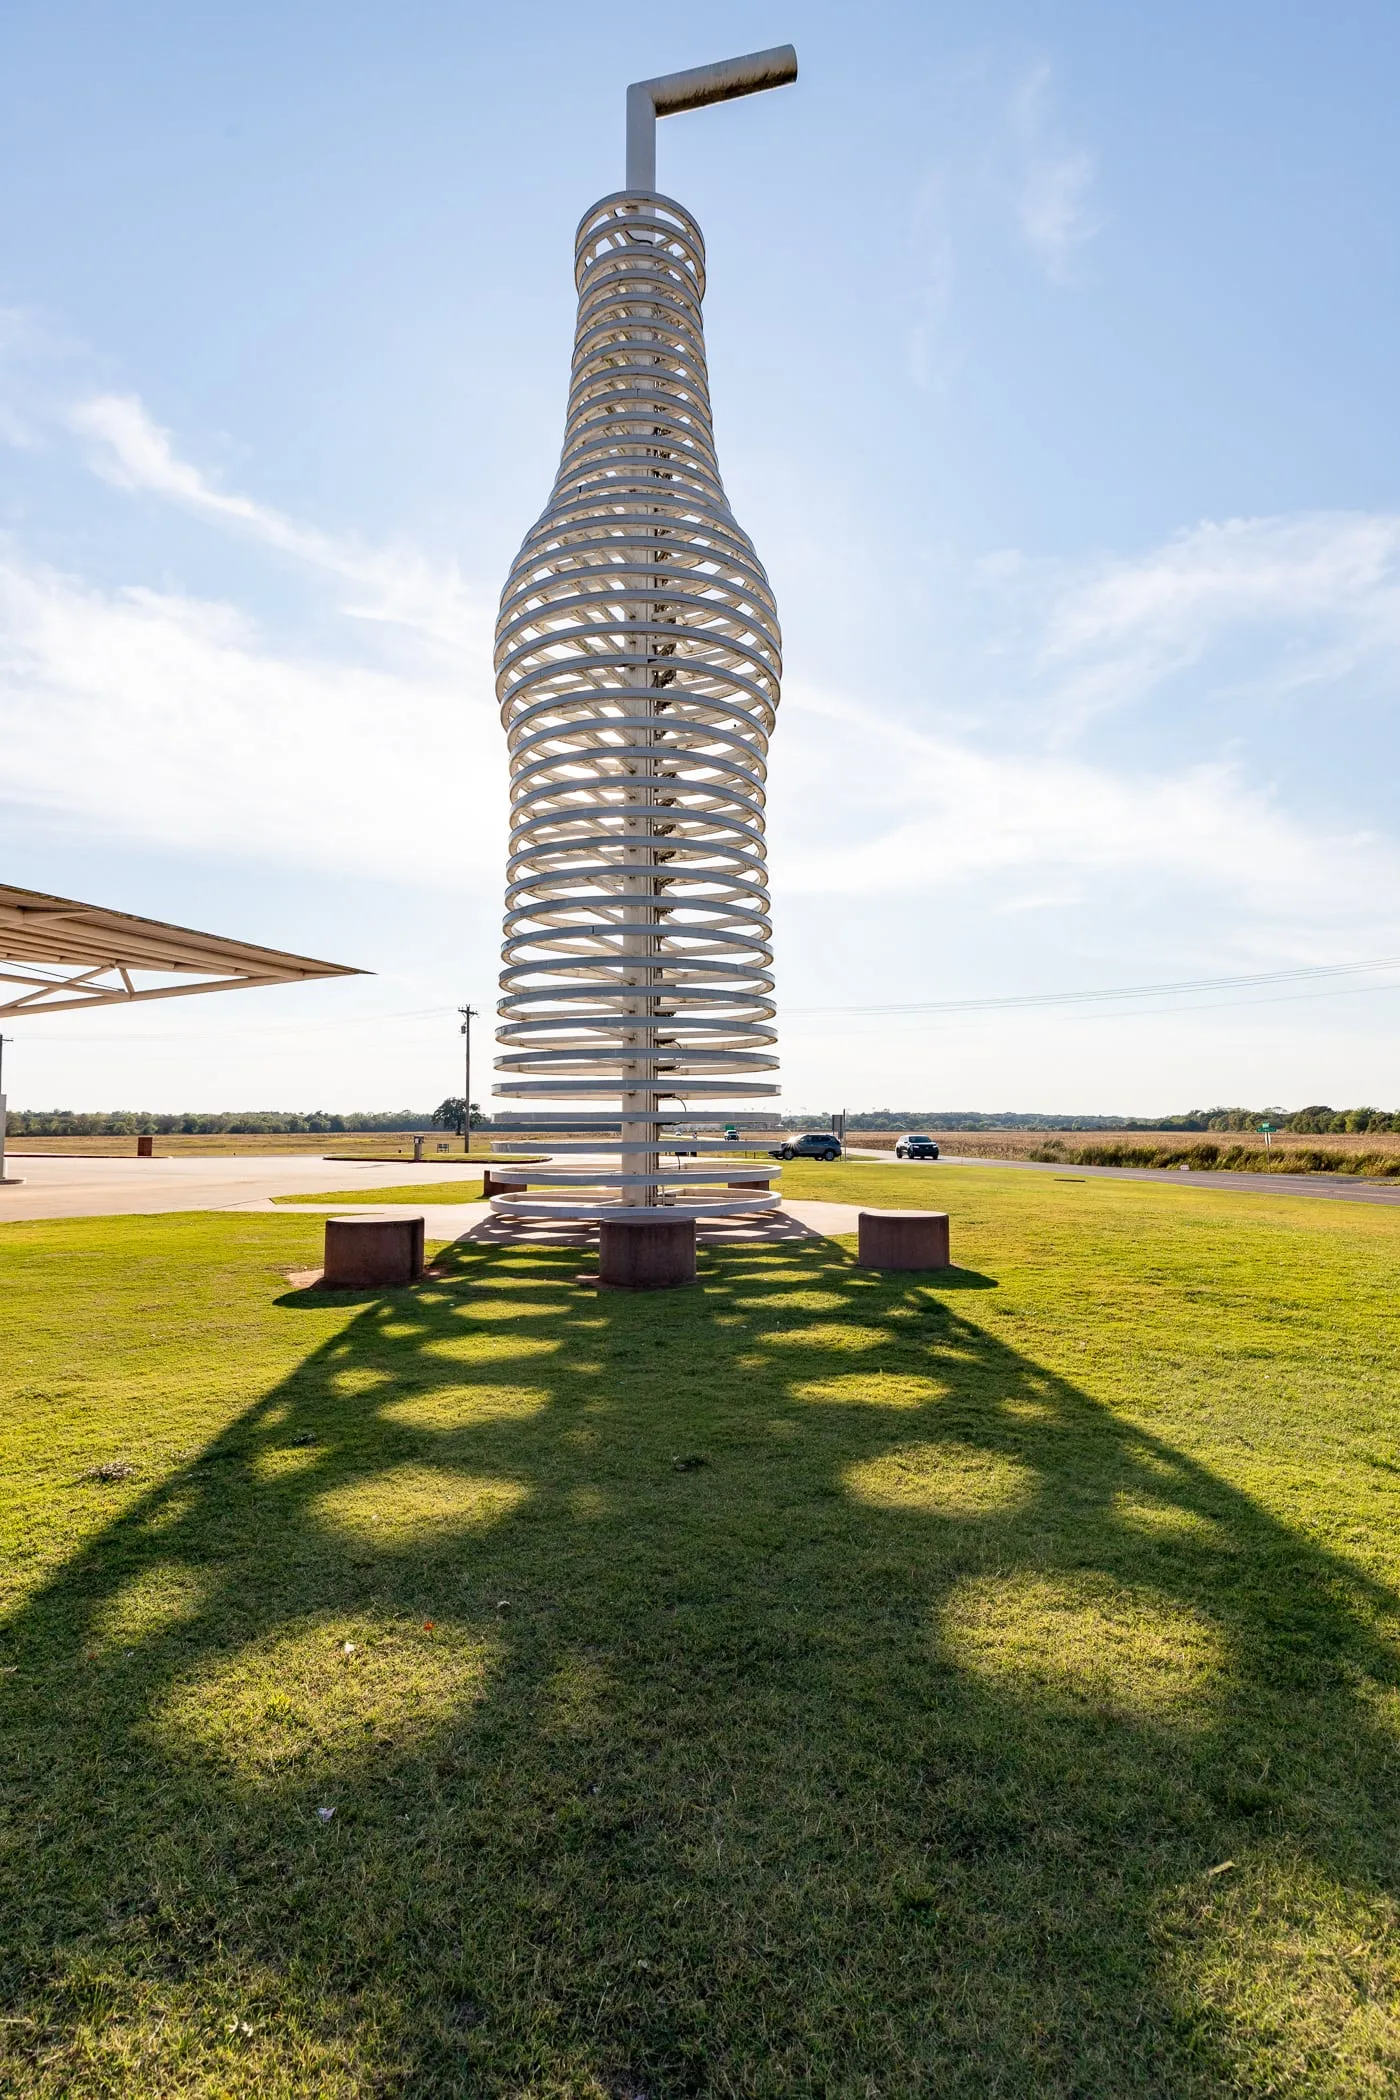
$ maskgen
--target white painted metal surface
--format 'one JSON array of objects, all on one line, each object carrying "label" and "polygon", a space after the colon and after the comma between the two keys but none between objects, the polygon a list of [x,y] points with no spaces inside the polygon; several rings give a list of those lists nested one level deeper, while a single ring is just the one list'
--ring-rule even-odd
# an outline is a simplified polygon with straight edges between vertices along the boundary
[{"label": "white painted metal surface", "polygon": [[[538,1127],[592,1132],[571,1147],[551,1139],[548,1171],[519,1170],[525,1192],[493,1198],[497,1211],[514,1216],[719,1215],[776,1206],[776,1195],[750,1187],[775,1172],[767,1161],[740,1164],[722,1138],[686,1140],[695,1158],[676,1159],[668,1125],[731,1118],[737,1104],[777,1095],[764,813],[767,755],[779,700],[780,634],[768,578],[726,500],[714,448],[703,335],[704,251],[699,228],[684,207],[654,192],[651,179],[599,201],[577,233],[578,318],[563,452],[550,503],[521,546],[504,590],[496,634],[497,689],[511,754],[512,820],[498,1032],[498,1115],[519,1109]],[[785,49],[629,89],[629,156],[634,142],[633,108],[655,115],[749,92],[795,77],[795,55]]]},{"label": "white painted metal surface", "polygon": [[364,973],[353,969],[42,893],[0,884],[0,1019],[42,1015],[107,1004],[121,1005],[200,992],[287,983]]},{"label": "white painted metal surface", "polygon": [[798,70],[795,48],[787,45],[633,84],[626,91],[626,188],[629,193],[656,191],[656,119],[796,82]]}]

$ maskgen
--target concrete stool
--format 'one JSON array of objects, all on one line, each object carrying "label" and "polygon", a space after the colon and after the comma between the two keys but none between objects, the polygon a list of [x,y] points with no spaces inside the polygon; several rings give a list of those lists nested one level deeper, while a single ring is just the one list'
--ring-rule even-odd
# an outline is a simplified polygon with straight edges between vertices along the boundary
[{"label": "concrete stool", "polygon": [[483,1196],[486,1200],[498,1194],[521,1193],[525,1192],[526,1184],[521,1180],[504,1178],[487,1167],[483,1171]]},{"label": "concrete stool", "polygon": [[405,1285],[418,1279],[423,1273],[425,1225],[423,1218],[390,1218],[369,1216],[326,1220],[323,1288],[357,1288]]},{"label": "concrete stool", "polygon": [[696,1281],[695,1223],[693,1218],[599,1222],[599,1284],[605,1287],[633,1289],[659,1289],[687,1284]]},{"label": "concrete stool", "polygon": [[137,1134],[136,1157],[149,1158],[154,1157],[153,1148],[153,1136],[149,1134]]},{"label": "concrete stool", "polygon": [[861,1266],[887,1270],[927,1270],[951,1267],[949,1215],[926,1211],[858,1211],[858,1261]]}]

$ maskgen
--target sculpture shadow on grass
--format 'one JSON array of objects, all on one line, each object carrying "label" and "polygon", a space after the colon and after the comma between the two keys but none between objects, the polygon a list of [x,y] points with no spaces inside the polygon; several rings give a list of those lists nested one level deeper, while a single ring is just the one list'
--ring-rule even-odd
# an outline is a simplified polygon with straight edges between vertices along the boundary
[{"label": "sculpture shadow on grass", "polygon": [[1319,2065],[1392,2063],[1382,2017],[1347,2013],[1335,1963],[1394,1921],[1393,1598],[1281,1526],[1231,1487],[1016,1351],[954,1302],[992,1278],[879,1277],[821,1241],[708,1256],[699,1291],[635,1297],[578,1290],[576,1256],[462,1245],[424,1285],[370,1300],[202,1453],[106,1528],[5,1630],[15,1689],[7,2044],[35,2092],[117,2091],[149,2062],[151,2088],[287,2093],[1197,2094],[1328,2090]]}]

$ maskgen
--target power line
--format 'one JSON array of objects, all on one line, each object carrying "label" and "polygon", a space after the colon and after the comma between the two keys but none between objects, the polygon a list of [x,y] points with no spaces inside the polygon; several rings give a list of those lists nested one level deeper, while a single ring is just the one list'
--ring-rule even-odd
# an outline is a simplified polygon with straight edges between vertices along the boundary
[{"label": "power line", "polygon": [[1400,958],[1382,958],[1365,961],[1298,967],[1281,970],[1131,986],[1005,996],[967,1000],[854,1005],[783,1006],[784,1016],[838,1014],[881,1016],[885,1015],[954,1013],[1126,1001],[1271,986],[1400,968]]}]

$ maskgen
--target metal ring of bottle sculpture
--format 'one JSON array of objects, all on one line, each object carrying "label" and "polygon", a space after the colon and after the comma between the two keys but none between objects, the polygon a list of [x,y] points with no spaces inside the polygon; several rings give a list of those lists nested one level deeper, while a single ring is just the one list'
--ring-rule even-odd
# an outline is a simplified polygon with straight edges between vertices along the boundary
[{"label": "metal ring of bottle sculpture", "polygon": [[[568,1100],[580,1110],[529,1115],[530,1128],[598,1132],[552,1148],[548,1167],[513,1170],[520,1192],[492,1197],[505,1216],[577,1218],[722,1215],[775,1207],[770,1165],[740,1162],[724,1139],[666,1137],[668,1126],[735,1101],[777,1094],[764,818],[766,759],[779,701],[780,636],[773,596],[752,545],[729,511],[715,456],[703,338],[704,249],[698,225],[680,205],[632,181],[586,213],[577,234],[578,317],[564,446],[550,503],[520,548],[503,593],[496,634],[497,691],[510,752],[512,815],[494,1092],[525,1109]],[[647,95],[647,116],[697,102],[662,99],[675,82],[736,76],[791,53],[768,53],[629,91],[629,178],[635,174],[636,97]]]}]

